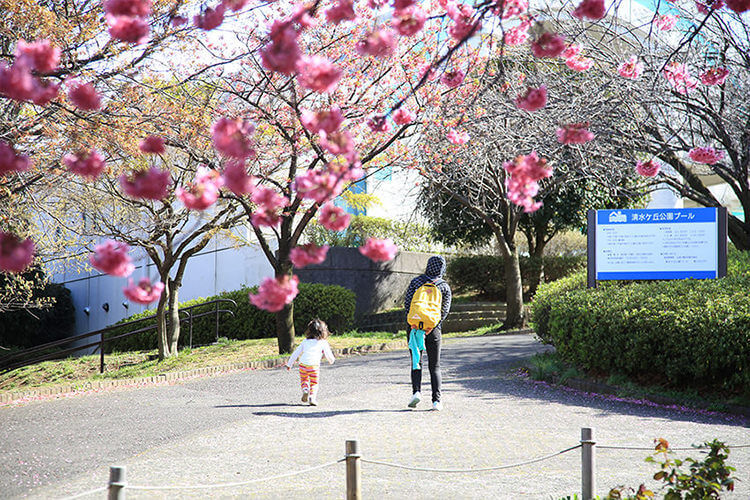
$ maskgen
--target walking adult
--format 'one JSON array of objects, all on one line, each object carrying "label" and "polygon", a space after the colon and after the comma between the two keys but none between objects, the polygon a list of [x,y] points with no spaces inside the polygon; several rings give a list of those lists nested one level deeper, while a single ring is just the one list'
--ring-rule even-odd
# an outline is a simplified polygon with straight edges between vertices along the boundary
[{"label": "walking adult", "polygon": [[405,296],[405,310],[407,314],[407,339],[409,343],[412,363],[411,378],[413,395],[407,406],[415,409],[421,400],[422,363],[424,350],[427,354],[432,394],[432,406],[434,410],[442,410],[441,391],[442,380],[440,367],[442,324],[450,310],[452,296],[450,287],[446,281],[442,279],[446,269],[446,260],[441,256],[431,256],[428,261],[425,272],[411,281]]}]

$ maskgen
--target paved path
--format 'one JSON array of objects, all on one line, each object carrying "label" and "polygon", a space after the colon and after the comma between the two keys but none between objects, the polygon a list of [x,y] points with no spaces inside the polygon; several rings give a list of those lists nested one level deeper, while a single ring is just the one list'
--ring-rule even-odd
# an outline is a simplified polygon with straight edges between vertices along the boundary
[{"label": "paved path", "polygon": [[[324,365],[319,407],[303,406],[298,400],[297,371],[274,370],[250,371],[162,386],[85,395],[0,409],[0,498],[62,498],[106,485],[109,465],[126,465],[129,485],[188,485],[238,482],[303,469],[343,457],[345,439],[359,438],[364,458],[437,468],[475,468],[513,463],[555,452],[577,444],[581,427],[594,427],[599,445],[650,446],[654,437],[666,437],[674,447],[719,438],[730,444],[750,444],[746,423],[724,416],[711,416],[608,400],[527,382],[506,374],[515,363],[545,348],[526,335],[447,340],[444,347],[444,412],[427,411],[426,403],[415,411],[404,409],[409,396],[407,351],[400,351],[341,359],[333,366]],[[580,492],[580,450],[576,450],[543,462],[498,472],[466,474],[426,473],[362,464],[364,498],[558,498]],[[292,478],[244,486],[208,490],[148,491],[128,490],[128,498],[343,498],[345,489],[344,465],[336,465]],[[643,461],[646,451],[597,450],[598,494],[620,484],[637,486],[656,471]],[[730,457],[741,481],[731,498],[750,498],[750,448],[735,450]],[[105,498],[103,492],[86,498]]]}]

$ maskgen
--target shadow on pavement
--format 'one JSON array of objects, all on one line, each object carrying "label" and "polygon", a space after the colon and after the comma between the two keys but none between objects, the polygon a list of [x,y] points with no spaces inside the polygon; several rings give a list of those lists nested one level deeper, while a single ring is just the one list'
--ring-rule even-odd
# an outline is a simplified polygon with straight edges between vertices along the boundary
[{"label": "shadow on pavement", "polygon": [[[340,410],[322,411],[306,412],[302,413],[298,412],[276,412],[272,411],[266,412],[255,412],[252,414],[259,416],[273,416],[295,418],[325,418],[340,415],[370,413],[398,413],[415,411],[410,409],[388,410],[378,410],[365,409],[361,410]],[[300,406],[308,406],[306,405],[297,405]]]},{"label": "shadow on pavement", "polygon": [[507,343],[501,346],[490,341],[486,347],[475,347],[461,346],[460,351],[450,349],[450,344],[443,351],[441,358],[443,369],[443,384],[449,386],[453,383],[480,394],[475,397],[508,396],[540,400],[570,406],[580,406],[598,410],[602,416],[616,414],[643,417],[662,418],[699,423],[719,423],[735,426],[750,426],[750,420],[744,416],[679,407],[668,406],[636,400],[629,400],[610,395],[589,393],[521,378],[513,373],[515,368],[524,360],[536,353],[551,350],[551,346],[526,341],[517,341],[509,338]]}]

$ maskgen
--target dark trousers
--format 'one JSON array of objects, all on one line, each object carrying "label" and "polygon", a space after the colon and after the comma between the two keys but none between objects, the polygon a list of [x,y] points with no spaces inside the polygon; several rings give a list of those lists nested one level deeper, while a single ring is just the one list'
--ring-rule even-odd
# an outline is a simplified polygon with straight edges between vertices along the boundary
[{"label": "dark trousers", "polygon": [[[428,367],[430,374],[430,380],[432,392],[432,402],[441,401],[441,388],[442,378],[440,368],[441,342],[441,331],[434,331],[425,336],[425,345],[428,361]],[[412,392],[421,392],[422,370],[422,364],[424,357],[424,352],[422,352],[420,357],[419,368],[411,371]],[[409,361],[411,367],[411,353],[409,350]],[[410,333],[411,332],[407,332],[407,341],[408,343]]]}]

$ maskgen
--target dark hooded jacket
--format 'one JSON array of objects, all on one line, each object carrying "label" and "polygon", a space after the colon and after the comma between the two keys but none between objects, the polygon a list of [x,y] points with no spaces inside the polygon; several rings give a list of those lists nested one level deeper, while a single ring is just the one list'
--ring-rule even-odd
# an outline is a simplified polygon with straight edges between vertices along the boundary
[{"label": "dark hooded jacket", "polygon": [[450,310],[452,295],[449,285],[441,278],[445,273],[447,265],[445,259],[441,256],[433,256],[429,258],[426,268],[425,273],[413,279],[410,283],[406,293],[404,306],[406,313],[408,313],[414,293],[421,286],[425,283],[430,281],[434,283],[440,291],[442,296],[441,311],[441,320],[432,332],[439,336],[441,329],[442,324]]}]

